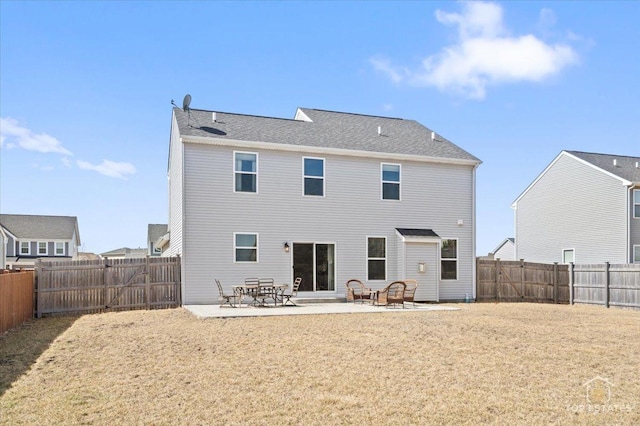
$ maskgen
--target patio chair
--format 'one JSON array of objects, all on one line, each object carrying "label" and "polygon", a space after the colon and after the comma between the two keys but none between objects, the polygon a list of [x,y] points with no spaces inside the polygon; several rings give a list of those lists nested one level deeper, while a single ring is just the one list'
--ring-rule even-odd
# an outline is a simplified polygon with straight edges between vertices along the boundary
[{"label": "patio chair", "polygon": [[291,306],[297,306],[296,303],[291,300],[292,297],[297,297],[297,294],[302,281],[302,277],[296,277],[291,289],[290,293],[286,292],[286,291],[282,294],[283,306],[287,306],[288,303],[291,303]]},{"label": "patio chair", "polygon": [[413,307],[415,307],[415,303],[414,299],[418,284],[417,280],[413,279],[405,279],[407,280],[403,280],[406,285],[405,291],[404,294],[404,302],[411,302]]},{"label": "patio chair", "polygon": [[256,287],[249,288],[245,287],[245,291],[247,295],[252,296],[253,300],[250,305],[258,305],[259,293],[259,282],[260,282],[259,278],[245,278],[245,286],[254,286]]},{"label": "patio chair", "polygon": [[401,304],[404,309],[404,295],[406,284],[402,281],[394,281],[386,287],[378,292],[377,300],[377,304],[386,306],[393,305]]},{"label": "patio chair", "polygon": [[274,285],[274,278],[258,278],[258,296],[261,300],[261,305],[265,307],[266,303],[265,300],[269,298],[273,298],[276,305],[277,302]]},{"label": "patio chair", "polygon": [[346,282],[347,294],[347,301],[352,301],[355,303],[356,300],[360,300],[362,304],[364,300],[370,300],[372,293],[370,288],[365,287],[361,280],[355,279],[351,279]]},{"label": "patio chair", "polygon": [[227,304],[235,309],[237,300],[239,299],[241,305],[242,299],[242,295],[231,294],[225,294],[222,286],[219,280],[215,278],[215,281],[218,287],[219,292],[219,296],[218,300],[224,302],[220,305],[221,307]]}]

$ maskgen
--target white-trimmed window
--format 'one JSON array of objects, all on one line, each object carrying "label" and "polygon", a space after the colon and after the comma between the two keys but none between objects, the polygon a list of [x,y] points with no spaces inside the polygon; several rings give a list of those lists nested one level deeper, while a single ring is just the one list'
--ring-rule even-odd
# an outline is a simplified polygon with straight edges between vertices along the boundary
[{"label": "white-trimmed window", "polygon": [[640,189],[635,189],[633,192],[633,217],[636,218],[640,218]]},{"label": "white-trimmed window", "polygon": [[562,252],[562,263],[564,264],[575,263],[575,249],[563,249]]},{"label": "white-trimmed window", "polygon": [[63,242],[55,242],[55,255],[58,256],[64,256],[65,254],[65,243]]},{"label": "white-trimmed window", "polygon": [[443,239],[441,243],[441,280],[458,280],[458,243],[457,239]]},{"label": "white-trimmed window", "polygon": [[303,157],[303,194],[306,196],[324,196],[324,164],[325,160],[321,158]]},{"label": "white-trimmed window", "polygon": [[38,242],[37,245],[37,254],[40,255],[47,255],[48,253],[48,243],[46,242]]},{"label": "white-trimmed window", "polygon": [[371,281],[382,280],[386,280],[386,237],[367,237],[367,280]]},{"label": "white-trimmed window", "polygon": [[19,254],[22,255],[30,255],[30,245],[31,245],[29,241],[21,241],[20,243],[19,250]]},{"label": "white-trimmed window", "polygon": [[234,233],[234,242],[235,262],[258,262],[258,234],[250,233]]},{"label": "white-trimmed window", "polygon": [[640,263],[640,245],[634,245],[633,250],[633,263]]},{"label": "white-trimmed window", "polygon": [[234,192],[242,192],[257,193],[258,189],[258,172],[258,153],[242,152],[234,152]]},{"label": "white-trimmed window", "polygon": [[400,200],[400,187],[401,165],[395,164],[381,163],[381,174],[382,196],[382,200]]}]

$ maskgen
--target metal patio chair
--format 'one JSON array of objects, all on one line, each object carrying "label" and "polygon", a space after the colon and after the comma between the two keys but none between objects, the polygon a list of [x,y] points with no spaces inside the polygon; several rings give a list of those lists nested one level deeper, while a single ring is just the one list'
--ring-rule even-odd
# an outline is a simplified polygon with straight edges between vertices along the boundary
[{"label": "metal patio chair", "polygon": [[291,300],[292,297],[297,297],[298,291],[302,281],[302,277],[296,277],[291,289],[291,292],[286,292],[286,291],[282,294],[283,306],[287,306],[288,303],[291,303],[291,306],[297,306],[296,303]]},{"label": "metal patio chair", "polygon": [[228,304],[235,309],[238,298],[242,303],[242,295],[232,294],[228,294],[224,293],[223,287],[218,279],[214,279],[218,287],[219,292],[219,296],[218,300],[224,302],[219,306],[225,306],[223,305]]}]

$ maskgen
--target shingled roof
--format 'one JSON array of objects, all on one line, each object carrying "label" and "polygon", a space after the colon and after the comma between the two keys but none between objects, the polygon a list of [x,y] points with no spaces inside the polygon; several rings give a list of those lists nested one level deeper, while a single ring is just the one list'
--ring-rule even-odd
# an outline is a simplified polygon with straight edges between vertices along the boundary
[{"label": "shingled roof", "polygon": [[168,230],[168,225],[166,224],[148,224],[148,241],[154,242],[158,240],[158,239],[166,234]]},{"label": "shingled roof", "polygon": [[481,160],[414,120],[329,111],[305,108],[298,108],[295,119],[288,119],[216,112],[216,122],[212,118],[212,111],[191,109],[189,114],[178,108],[173,108],[181,136],[186,137],[190,136],[253,142],[293,145],[302,147],[319,148],[408,155],[442,159],[462,160],[466,162],[479,164]]},{"label": "shingled roof", "polygon": [[592,153],[576,151],[565,151],[568,153],[620,178],[636,184],[640,183],[640,157]]},{"label": "shingled roof", "polygon": [[80,246],[80,238],[76,216],[53,216],[31,215],[0,214],[0,224],[13,235],[17,238],[22,239],[34,240],[38,239],[43,240],[56,240],[54,239],[68,240],[72,239],[75,231],[78,244]]}]

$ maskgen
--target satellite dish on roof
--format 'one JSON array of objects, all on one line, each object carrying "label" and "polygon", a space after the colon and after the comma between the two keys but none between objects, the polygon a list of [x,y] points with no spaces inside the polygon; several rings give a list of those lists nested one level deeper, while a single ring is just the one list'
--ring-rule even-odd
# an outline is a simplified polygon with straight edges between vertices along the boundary
[{"label": "satellite dish on roof", "polygon": [[186,94],[183,100],[183,111],[187,112],[190,108],[191,99],[191,95],[190,94]]}]

